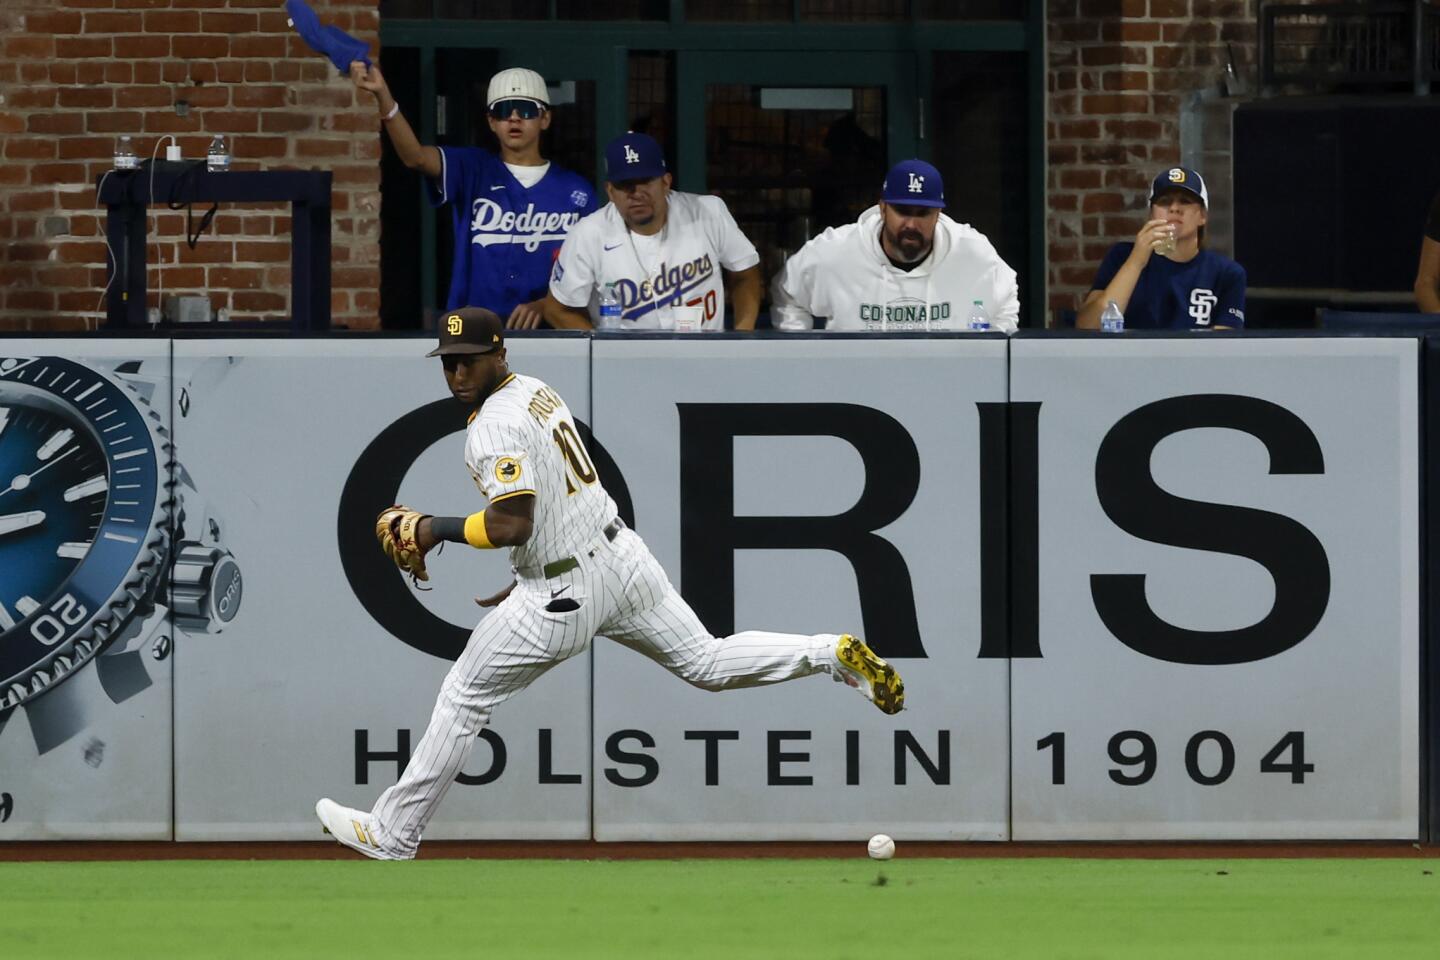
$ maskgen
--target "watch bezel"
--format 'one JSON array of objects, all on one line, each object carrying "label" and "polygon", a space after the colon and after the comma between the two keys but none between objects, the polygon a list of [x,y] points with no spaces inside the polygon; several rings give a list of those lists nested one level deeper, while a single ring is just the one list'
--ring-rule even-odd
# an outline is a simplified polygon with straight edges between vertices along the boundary
[{"label": "watch bezel", "polygon": [[[109,482],[104,509],[89,551],[36,609],[0,635],[0,710],[10,709],[35,698],[69,676],[103,650],[130,622],[141,605],[149,601],[165,570],[170,545],[174,505],[174,455],[168,432],[154,408],[128,383],[103,368],[67,358],[40,356],[0,358],[0,398],[7,393],[76,421],[99,440]],[[121,435],[115,440],[105,439],[106,430]]]}]

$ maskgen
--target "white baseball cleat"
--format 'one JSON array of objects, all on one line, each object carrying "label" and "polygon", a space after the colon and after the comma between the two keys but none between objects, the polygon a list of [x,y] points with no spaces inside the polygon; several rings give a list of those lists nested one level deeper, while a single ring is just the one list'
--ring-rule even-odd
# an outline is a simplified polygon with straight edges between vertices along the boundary
[{"label": "white baseball cleat", "polygon": [[369,813],[342,806],[328,798],[322,798],[316,803],[315,812],[325,832],[333,836],[340,843],[373,859],[382,860],[394,860],[403,859],[383,850],[374,839],[373,819]]}]

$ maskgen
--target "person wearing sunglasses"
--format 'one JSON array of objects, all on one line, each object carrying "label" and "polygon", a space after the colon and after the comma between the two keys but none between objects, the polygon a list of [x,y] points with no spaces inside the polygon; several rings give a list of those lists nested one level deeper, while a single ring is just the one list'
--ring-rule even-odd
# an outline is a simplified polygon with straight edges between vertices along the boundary
[{"label": "person wearing sunglasses", "polygon": [[547,86],[538,72],[522,68],[508,68],[492,77],[487,91],[488,123],[499,144],[498,155],[479,148],[422,145],[396,103],[378,67],[357,61],[350,64],[352,82],[375,97],[384,129],[402,162],[426,175],[429,197],[435,206],[451,205],[456,244],[446,310],[478,305],[496,312],[513,328],[535,328],[542,324],[541,306],[547,291],[551,267],[570,228],[598,207],[595,189],[586,179],[542,158],[540,135],[551,123]]}]

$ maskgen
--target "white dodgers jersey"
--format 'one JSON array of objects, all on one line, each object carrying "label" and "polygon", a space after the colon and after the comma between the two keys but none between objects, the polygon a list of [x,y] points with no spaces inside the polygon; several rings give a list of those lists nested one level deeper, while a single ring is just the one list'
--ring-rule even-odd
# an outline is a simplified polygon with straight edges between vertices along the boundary
[{"label": "white dodgers jersey", "polygon": [[560,303],[577,308],[589,307],[593,323],[600,325],[598,289],[613,283],[621,308],[620,329],[675,329],[678,307],[696,308],[702,330],[715,331],[724,329],[725,296],[722,270],[735,273],[759,264],[759,254],[739,228],[721,198],[670,191],[666,224],[658,234],[647,236],[631,233],[613,203],[577,223],[567,236],[551,273],[550,291]]},{"label": "white dodgers jersey", "polygon": [[491,503],[519,495],[534,494],[533,534],[526,543],[512,548],[511,563],[519,571],[532,573],[546,564],[573,555],[596,538],[617,515],[617,508],[604,488],[567,405],[554,389],[536,378],[512,374],[492,391],[467,429],[465,461],[478,487]]}]

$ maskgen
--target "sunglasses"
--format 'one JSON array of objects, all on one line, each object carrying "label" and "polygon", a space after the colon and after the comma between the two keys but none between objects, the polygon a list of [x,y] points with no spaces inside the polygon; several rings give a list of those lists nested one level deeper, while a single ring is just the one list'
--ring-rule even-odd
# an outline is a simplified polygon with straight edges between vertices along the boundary
[{"label": "sunglasses", "polygon": [[489,107],[489,116],[497,120],[507,120],[514,112],[523,120],[531,120],[539,118],[543,110],[543,106],[533,100],[517,99],[508,99],[498,101]]}]

